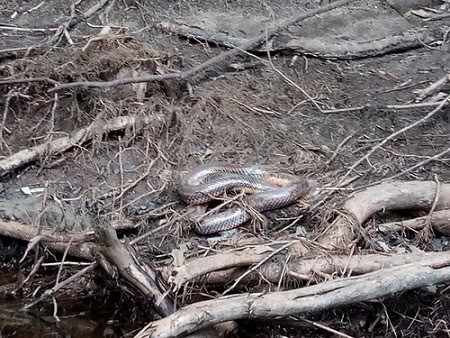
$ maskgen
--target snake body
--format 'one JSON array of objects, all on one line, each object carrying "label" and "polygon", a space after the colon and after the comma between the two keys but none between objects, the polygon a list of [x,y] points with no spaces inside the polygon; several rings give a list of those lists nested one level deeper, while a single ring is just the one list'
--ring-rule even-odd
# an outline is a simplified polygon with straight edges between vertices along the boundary
[{"label": "snake body", "polygon": [[[277,172],[272,168],[264,166],[244,166],[229,164],[210,164],[197,167],[182,179],[179,190],[180,197],[189,205],[203,205],[231,190],[253,193],[245,198],[245,204],[257,211],[262,212],[281,208],[291,204],[306,194],[309,189],[307,181],[296,176]],[[205,235],[230,230],[239,226],[251,219],[250,213],[241,207],[232,207],[232,208],[203,217],[196,223],[196,232]]]}]

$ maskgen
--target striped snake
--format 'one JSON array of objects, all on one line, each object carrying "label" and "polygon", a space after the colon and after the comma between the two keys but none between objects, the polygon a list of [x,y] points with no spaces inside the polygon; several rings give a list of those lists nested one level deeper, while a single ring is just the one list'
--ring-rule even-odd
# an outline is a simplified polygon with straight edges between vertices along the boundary
[{"label": "striped snake", "polygon": [[205,235],[212,234],[233,229],[245,223],[251,219],[251,214],[242,207],[237,206],[207,215],[202,214],[207,208],[201,206],[210,202],[229,191],[239,191],[251,194],[244,198],[245,204],[257,211],[262,212],[282,208],[291,204],[300,198],[304,197],[310,189],[307,180],[293,175],[280,173],[270,167],[253,165],[245,166],[221,163],[202,165],[196,168],[183,177],[179,189],[179,194],[183,201],[189,205],[197,207],[197,219],[195,231],[200,234]]}]

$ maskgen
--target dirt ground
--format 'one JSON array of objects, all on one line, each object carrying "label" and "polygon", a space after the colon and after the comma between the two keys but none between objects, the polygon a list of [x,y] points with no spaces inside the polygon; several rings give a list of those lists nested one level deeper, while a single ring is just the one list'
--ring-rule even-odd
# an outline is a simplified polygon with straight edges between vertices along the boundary
[{"label": "dirt ground", "polygon": [[[179,176],[199,164],[220,161],[243,164],[273,164],[331,186],[376,143],[427,114],[434,106],[395,110],[387,106],[415,103],[416,92],[450,72],[450,54],[447,49],[429,45],[381,56],[349,60],[323,59],[286,50],[272,53],[269,63],[265,52],[241,56],[207,70],[205,77],[187,84],[176,80],[105,88],[79,88],[50,94],[53,83],[34,82],[0,86],[1,122],[0,153],[3,158],[19,151],[63,136],[96,120],[103,121],[120,116],[143,115],[154,117],[155,122],[143,129],[111,133],[56,156],[47,156],[2,178],[0,189],[0,214],[2,218],[41,223],[58,231],[90,229],[95,224],[126,219],[136,222],[137,228],[126,235],[132,237],[158,227],[185,210],[176,193]],[[154,24],[160,20],[181,18],[209,11],[240,14],[274,20],[292,15],[295,8],[310,7],[307,1],[209,1],[112,1],[86,22],[79,23],[70,31],[74,46],[61,42],[51,49],[30,51],[29,55],[7,49],[27,47],[45,42],[55,34],[54,28],[67,21],[70,15],[70,1],[45,1],[36,9],[40,1],[0,1],[0,79],[46,77],[62,83],[84,80],[107,81],[122,77],[189,69],[223,52],[225,48],[197,39],[187,39],[156,28]],[[100,287],[84,292],[81,288],[76,298],[59,304],[63,325],[54,326],[51,304],[29,314],[15,314],[21,303],[12,299],[0,306],[0,335],[6,337],[31,336],[29,330],[33,326],[34,337],[52,336],[115,337],[127,335],[146,321],[123,297]],[[307,317],[355,337],[449,337],[449,291],[430,289],[407,292],[392,298],[337,309]],[[355,170],[354,175],[361,176],[352,184],[356,187],[394,175],[447,148],[450,140],[450,112],[448,105],[428,121],[389,142]],[[161,265],[170,260],[172,249],[186,242],[192,248],[207,245],[209,241],[189,230],[185,221],[180,222],[140,243],[140,255]],[[241,325],[239,337],[332,337],[332,333],[303,324],[288,325],[247,322]],[[17,268],[28,269],[34,260],[32,255],[19,264],[27,244],[4,237],[0,239],[0,261],[4,273],[0,275],[0,286],[17,278]],[[303,208],[295,205],[267,214],[268,222],[260,229],[248,227],[249,236],[275,237]],[[306,232],[306,237],[312,238],[323,229],[323,220],[332,208],[347,195],[345,189],[318,213],[306,213],[304,219],[282,234]],[[402,179],[450,181],[450,153],[443,157],[403,175]],[[373,241],[385,243],[395,251],[416,242],[414,236],[387,238],[381,236]],[[410,15],[411,24],[444,31],[450,27],[450,18],[424,22]],[[438,235],[423,245],[422,249],[445,250],[449,247],[448,237]],[[107,24],[112,27],[112,36],[86,44]],[[77,11],[84,12],[95,3],[87,0],[76,4]],[[253,63],[251,68],[236,71],[230,64]],[[144,175],[144,179],[122,195],[123,188]],[[322,110],[336,110],[323,113],[301,91],[309,93]],[[330,162],[336,148],[347,136],[351,136]],[[23,187],[44,189],[36,193],[24,194]],[[31,30],[10,30],[11,25]],[[358,6],[382,3],[362,2]],[[120,318],[131,318],[128,323],[121,322]],[[372,220],[380,223],[384,215]],[[375,250],[365,243],[363,249]],[[343,109],[364,106],[358,110]]]}]

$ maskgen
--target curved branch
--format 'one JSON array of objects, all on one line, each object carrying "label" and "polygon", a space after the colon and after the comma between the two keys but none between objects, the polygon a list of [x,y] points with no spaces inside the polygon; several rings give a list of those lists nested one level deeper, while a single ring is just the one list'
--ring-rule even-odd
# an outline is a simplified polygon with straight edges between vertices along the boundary
[{"label": "curved branch", "polygon": [[[378,212],[385,211],[419,209],[426,210],[431,208],[436,197],[436,182],[432,181],[394,181],[390,182],[384,182],[378,185],[370,187],[356,193],[344,203],[343,210],[347,216],[339,216],[326,234],[319,239],[319,243],[324,246],[330,248],[346,248],[349,243],[355,238],[354,231],[356,226],[361,226],[369,217]],[[436,211],[450,208],[450,184],[442,184],[440,194],[437,199]]]}]

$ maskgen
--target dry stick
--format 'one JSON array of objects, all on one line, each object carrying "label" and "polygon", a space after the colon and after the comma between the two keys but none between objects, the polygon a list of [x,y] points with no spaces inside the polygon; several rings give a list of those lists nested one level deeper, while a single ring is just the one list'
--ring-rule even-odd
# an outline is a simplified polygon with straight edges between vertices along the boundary
[{"label": "dry stick", "polygon": [[19,290],[36,274],[39,269],[43,264],[45,257],[46,256],[41,256],[38,260],[33,266],[32,270],[31,271],[27,276],[16,288],[12,293],[14,294]]},{"label": "dry stick", "polygon": [[338,185],[342,183],[353,171],[356,167],[364,161],[368,159],[374,152],[380,148],[390,140],[399,135],[417,126],[418,125],[423,123],[434,115],[442,109],[442,108],[449,99],[450,95],[447,95],[445,99],[440,103],[438,107],[437,107],[422,118],[411,124],[391,134],[382,141],[375,146],[364,156],[354,163],[351,167],[346,173],[339,181]]},{"label": "dry stick", "polygon": [[51,289],[45,291],[38,299],[31,303],[25,306],[24,307],[25,310],[29,309],[47,298],[55,293],[55,292],[69,284],[73,281],[75,280],[86,273],[94,269],[97,265],[95,262],[90,265],[84,268],[65,280],[51,288]]},{"label": "dry stick", "polygon": [[391,176],[372,183],[358,187],[354,188],[356,190],[362,189],[380,184],[397,178],[429,163],[445,155],[450,152],[450,147],[443,151],[418,163],[406,169],[401,172]]},{"label": "dry stick", "polygon": [[166,223],[142,235],[137,237],[130,242],[130,245],[136,244],[138,242],[157,233],[162,230],[171,226],[188,215],[194,211],[195,210],[189,210],[189,211],[170,220]]},{"label": "dry stick", "polygon": [[152,168],[156,162],[158,158],[152,160],[148,166],[147,171],[140,177],[129,185],[124,188],[123,189],[120,194],[116,197],[117,200],[121,199],[129,190],[133,188],[139,183],[147,177],[149,176]]},{"label": "dry stick", "polygon": [[435,198],[429,212],[427,219],[427,225],[430,226],[431,226],[431,222],[432,214],[433,214],[435,210],[440,196],[441,188],[442,185],[438,178],[435,175],[436,187],[436,193]]},{"label": "dry stick", "polygon": [[349,141],[355,134],[353,133],[349,135],[341,141],[333,153],[331,157],[328,161],[325,162],[326,165],[329,165],[334,159],[337,155],[338,153],[345,143]]},{"label": "dry stick", "polygon": [[249,318],[272,318],[277,316],[284,317],[304,313],[312,313],[336,307],[386,296],[399,292],[444,282],[450,280],[450,252],[443,252],[440,257],[431,260],[425,259],[418,262],[402,266],[385,269],[361,276],[335,280],[308,287],[288,291],[268,293],[258,293],[221,297],[217,299],[199,302],[188,306],[163,319],[154,322],[140,337],[162,338],[177,337],[225,321]]},{"label": "dry stick", "polygon": [[65,261],[69,250],[72,243],[73,238],[70,238],[69,242],[65,251],[64,252],[61,262],[61,264],[59,267],[58,272],[56,277],[55,286],[55,287],[59,284],[59,280],[61,275],[64,264]]},{"label": "dry stick", "polygon": [[334,336],[336,336],[346,338],[356,338],[352,336],[351,336],[333,329],[317,322],[311,321],[304,318],[301,318],[300,320],[311,325],[334,334]]},{"label": "dry stick", "polygon": [[443,101],[440,101],[436,102],[426,102],[409,104],[395,105],[385,105],[387,106],[379,105],[381,106],[375,105],[376,106],[370,105],[366,105],[354,107],[342,108],[338,109],[322,110],[322,113],[329,114],[334,113],[349,112],[363,110],[363,109],[373,107],[379,109],[391,109],[398,110],[407,109],[411,109],[427,107],[431,107],[440,105]]},{"label": "dry stick", "polygon": [[[264,32],[239,47],[222,53],[214,57],[203,63],[183,72],[177,73],[172,73],[160,75],[151,75],[147,76],[126,78],[103,82],[95,81],[84,81],[62,84],[48,91],[52,92],[75,87],[94,87],[105,88],[133,83],[137,83],[159,81],[178,78],[179,79],[186,79],[192,77],[198,73],[241,53],[240,49],[247,50],[254,48],[266,39],[266,32]],[[299,21],[316,15],[348,4],[350,0],[340,0],[329,4],[294,16],[281,22],[268,30],[267,34],[269,37],[274,35]]]},{"label": "dry stick", "polygon": [[6,95],[6,99],[4,105],[4,109],[3,114],[2,121],[0,125],[0,149],[3,149],[3,144],[5,145],[8,150],[9,151],[11,150],[10,149],[3,137],[3,131],[9,130],[6,127],[6,122],[8,114],[8,112],[10,108],[9,104],[13,94],[13,89],[11,89]]},{"label": "dry stick", "polygon": [[38,78],[32,78],[28,79],[26,78],[16,79],[4,80],[0,81],[0,86],[4,85],[13,84],[29,83],[36,82],[47,82],[56,85],[60,83],[52,79],[44,77],[40,77]]},{"label": "dry stick", "polygon": [[293,241],[284,245],[271,253],[266,257],[259,262],[254,266],[236,279],[232,286],[231,286],[222,293],[223,296],[235,288],[242,279],[249,274],[254,271],[269,259],[278,253],[295,243],[298,243],[298,241]]}]

